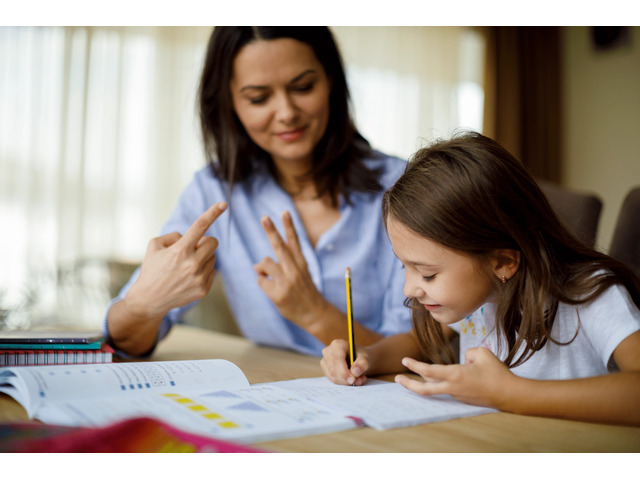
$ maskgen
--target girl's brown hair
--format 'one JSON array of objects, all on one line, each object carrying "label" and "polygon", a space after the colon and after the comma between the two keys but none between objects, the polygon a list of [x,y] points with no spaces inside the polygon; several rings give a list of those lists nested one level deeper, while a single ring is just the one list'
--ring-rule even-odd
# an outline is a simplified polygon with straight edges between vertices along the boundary
[{"label": "girl's brown hair", "polygon": [[[496,325],[499,342],[506,341],[507,355],[504,362],[509,366],[520,365],[549,341],[558,343],[550,336],[559,303],[576,305],[593,300],[614,283],[626,286],[636,306],[640,306],[640,282],[626,266],[578,240],[559,220],[541,190],[519,161],[492,139],[473,132],[462,132],[446,141],[440,141],[418,151],[409,163],[403,176],[384,195],[382,206],[385,223],[389,215],[423,237],[481,260],[489,258],[496,249],[512,249],[521,253],[520,265],[515,275],[504,285],[496,278],[497,303]],[[455,359],[440,326],[425,309],[407,299],[407,304],[413,307],[413,323],[426,360],[441,363],[453,363]],[[524,346],[521,355],[516,353]]]}]

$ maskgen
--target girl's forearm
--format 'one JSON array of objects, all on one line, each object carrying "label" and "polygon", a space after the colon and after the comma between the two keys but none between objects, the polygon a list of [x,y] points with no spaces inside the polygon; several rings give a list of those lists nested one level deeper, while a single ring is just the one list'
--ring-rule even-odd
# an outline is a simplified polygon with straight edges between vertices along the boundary
[{"label": "girl's forearm", "polygon": [[640,372],[621,372],[597,377],[567,380],[534,380],[516,377],[500,399],[497,407],[504,411],[519,414],[560,418],[583,421],[632,425],[640,425]]}]

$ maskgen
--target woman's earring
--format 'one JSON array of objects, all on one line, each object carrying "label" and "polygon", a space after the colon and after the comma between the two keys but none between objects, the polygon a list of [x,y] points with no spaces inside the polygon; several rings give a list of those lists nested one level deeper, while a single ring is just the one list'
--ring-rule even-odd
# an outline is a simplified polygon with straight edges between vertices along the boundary
[{"label": "woman's earring", "polygon": [[504,275],[502,275],[501,278],[501,282],[504,284],[508,283],[507,282],[506,276]]}]

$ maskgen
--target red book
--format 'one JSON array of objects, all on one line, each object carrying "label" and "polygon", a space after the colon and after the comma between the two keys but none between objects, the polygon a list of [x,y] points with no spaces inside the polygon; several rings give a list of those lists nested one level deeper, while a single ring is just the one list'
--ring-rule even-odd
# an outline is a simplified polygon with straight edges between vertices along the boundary
[{"label": "red book", "polygon": [[187,432],[155,419],[144,417],[122,420],[103,427],[74,427],[50,425],[35,423],[17,423],[0,425],[0,452],[51,453],[84,453],[88,452],[105,453],[186,453],[190,452],[231,453],[256,453],[265,451],[255,447]]}]

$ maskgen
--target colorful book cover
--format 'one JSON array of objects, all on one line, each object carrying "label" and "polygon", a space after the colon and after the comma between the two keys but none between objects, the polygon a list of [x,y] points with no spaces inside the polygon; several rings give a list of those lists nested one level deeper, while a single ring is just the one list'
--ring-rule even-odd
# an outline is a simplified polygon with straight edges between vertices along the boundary
[{"label": "colorful book cover", "polygon": [[190,433],[176,428],[165,423],[148,417],[140,417],[122,421],[103,427],[73,427],[49,425],[35,423],[20,423],[0,424],[0,452],[29,453],[257,453],[266,451],[245,445]]},{"label": "colorful book cover", "polygon": [[34,343],[3,343],[1,338],[0,341],[0,349],[5,350],[17,349],[24,350],[32,349],[37,350],[45,349],[58,350],[58,349],[63,350],[99,350],[103,344],[102,341],[98,341],[84,344],[80,343],[50,343],[46,344]]}]

